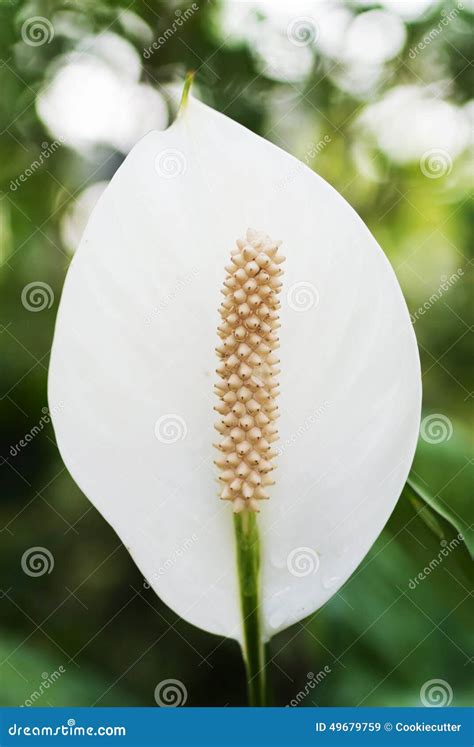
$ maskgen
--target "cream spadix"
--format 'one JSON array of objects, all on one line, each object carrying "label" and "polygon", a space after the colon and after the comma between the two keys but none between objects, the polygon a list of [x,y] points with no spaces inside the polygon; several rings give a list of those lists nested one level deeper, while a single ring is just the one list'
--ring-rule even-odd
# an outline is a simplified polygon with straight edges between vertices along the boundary
[{"label": "cream spadix", "polygon": [[218,329],[222,342],[217,351],[220,361],[217,371],[221,380],[216,386],[219,402],[215,409],[221,415],[215,426],[222,436],[218,446],[222,456],[215,462],[221,470],[220,480],[224,484],[220,494],[221,499],[232,501],[234,512],[248,511],[259,512],[259,501],[269,498],[267,488],[274,483],[268,474],[274,469],[273,460],[277,453],[271,446],[278,438],[275,421],[278,415],[276,400],[278,390],[276,349],[280,346],[277,335],[281,266],[284,259],[278,252],[278,244],[262,233],[249,229],[245,239],[237,240],[238,247],[233,250],[223,289],[224,299],[220,307],[221,323]]},{"label": "cream spadix", "polygon": [[232,513],[229,503],[216,498],[215,435],[216,330],[221,287],[233,242],[249,225],[281,241],[287,257],[279,317],[281,383],[277,478],[258,516],[262,573],[262,617],[266,638],[316,610],[347,580],[372,545],[390,515],[407,477],[417,440],[420,404],[420,373],[416,343],[400,288],[385,255],[360,219],[339,194],[311,170],[286,153],[191,97],[169,130],[149,133],[132,150],[97,203],[67,275],[57,320],[50,367],[49,398],[59,449],[73,478],[116,531],[155,591],[179,616],[209,631],[242,640]]}]

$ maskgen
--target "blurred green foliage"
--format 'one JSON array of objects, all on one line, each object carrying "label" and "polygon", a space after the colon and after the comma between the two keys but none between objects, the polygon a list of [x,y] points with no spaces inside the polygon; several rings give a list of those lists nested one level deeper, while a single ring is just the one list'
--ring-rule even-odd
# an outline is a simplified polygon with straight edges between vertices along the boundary
[{"label": "blurred green foliage", "polygon": [[[3,705],[23,704],[49,674],[64,666],[66,671],[35,704],[39,705],[154,705],[154,687],[170,676],[186,683],[189,705],[237,705],[245,703],[244,669],[235,643],[213,637],[182,622],[146,587],[122,544],[64,471],[49,424],[24,447],[16,448],[44,414],[48,360],[57,305],[70,256],[64,242],[64,221],[85,187],[111,177],[124,155],[105,141],[83,150],[64,144],[15,189],[11,187],[55,137],[38,115],[37,96],[51,81],[61,57],[105,30],[129,41],[142,63],[141,79],[166,96],[168,84],[195,68],[198,95],[223,112],[305,160],[344,195],[367,223],[393,263],[406,296],[415,323],[423,367],[424,416],[441,414],[453,428],[440,439],[421,439],[412,478],[434,497],[430,506],[406,491],[377,543],[344,588],[312,618],[274,638],[271,651],[274,698],[279,706],[290,702],[308,683],[308,673],[331,669],[316,688],[308,687],[302,705],[418,705],[424,682],[442,678],[453,690],[453,706],[467,703],[470,658],[468,634],[469,556],[461,541],[420,581],[410,584],[470,523],[468,499],[472,492],[472,447],[468,411],[471,403],[469,330],[471,326],[469,223],[472,216],[467,199],[470,182],[467,149],[456,150],[446,174],[433,179],[420,169],[420,157],[393,158],[361,116],[375,117],[371,105],[399,86],[416,86],[459,111],[472,112],[472,39],[469,6],[458,12],[415,58],[409,52],[458,5],[433,2],[420,17],[404,21],[406,40],[395,57],[381,64],[376,84],[363,93],[348,85],[345,66],[315,43],[303,53],[310,56],[308,69],[295,81],[275,72],[271,58],[262,63],[261,37],[267,32],[264,9],[254,15],[262,25],[259,38],[231,35],[223,27],[223,3],[206,2],[147,60],[142,50],[164,33],[191,4],[134,2],[10,2],[0,1],[0,159],[1,167],[0,238],[2,309],[2,404],[1,435],[3,485],[1,512],[3,581],[0,701]],[[21,555],[32,546],[48,547],[55,559],[53,572],[36,578],[21,572]],[[39,280],[49,285],[55,297],[50,307],[33,314],[20,301],[26,284]],[[25,23],[35,16],[51,21],[55,34],[39,45],[24,42]],[[338,7],[355,16],[379,7],[378,3],[339,3]],[[428,300],[458,268],[463,273],[438,299]],[[311,155],[307,153],[327,134],[330,143]],[[84,112],[85,127],[98,115],[92,110]],[[415,136],[409,128],[401,137],[409,142]]]}]

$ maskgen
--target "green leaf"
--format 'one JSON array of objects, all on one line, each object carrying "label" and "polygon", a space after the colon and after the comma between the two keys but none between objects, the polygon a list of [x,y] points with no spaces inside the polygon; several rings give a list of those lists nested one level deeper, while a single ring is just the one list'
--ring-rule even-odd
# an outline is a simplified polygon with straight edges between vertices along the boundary
[{"label": "green leaf", "polygon": [[403,494],[409,499],[419,516],[437,537],[444,539],[444,534],[443,529],[434,512],[426,503],[426,499],[421,497],[419,491],[413,487],[413,485],[409,479],[405,485]]},{"label": "green leaf", "polygon": [[93,671],[83,663],[80,668],[66,657],[49,649],[42,650],[27,643],[23,643],[22,639],[2,631],[0,646],[0,657],[3,662],[3,676],[0,680],[0,702],[2,706],[48,707],[73,706],[90,706],[100,697],[100,706],[135,705],[139,705],[131,693],[110,687],[114,679],[110,676],[105,676]]},{"label": "green leaf", "polygon": [[[308,693],[300,705],[328,706],[336,702],[342,706],[420,706],[422,686],[431,679],[444,680],[452,691],[452,705],[460,706],[469,704],[469,620],[472,615],[469,577],[472,565],[466,545],[459,540],[457,529],[423,503],[421,508],[433,515],[444,539],[439,538],[411,500],[401,499],[384,530],[364,561],[337,594],[305,624],[307,635],[304,650],[301,640],[301,670],[293,669],[295,682],[278,684],[286,690],[277,696],[277,705],[288,703],[300,691]],[[281,636],[274,648],[280,652],[276,662],[284,670],[295,658],[290,645],[285,649]],[[326,664],[331,670],[314,689],[306,686],[308,668],[314,673],[323,671]]]},{"label": "green leaf", "polygon": [[446,520],[462,535],[472,557],[474,557],[474,534],[471,519],[471,510],[470,499],[473,482],[471,445],[460,424],[454,424],[452,435],[443,442],[431,442],[420,439],[413,467],[403,493],[411,500],[421,501]]}]

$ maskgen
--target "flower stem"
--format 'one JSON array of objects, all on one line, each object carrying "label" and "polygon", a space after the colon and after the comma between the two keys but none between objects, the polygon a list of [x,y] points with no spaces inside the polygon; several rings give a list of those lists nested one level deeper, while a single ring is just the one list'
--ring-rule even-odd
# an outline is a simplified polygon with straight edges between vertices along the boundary
[{"label": "flower stem", "polygon": [[234,521],[237,555],[237,563],[241,608],[243,623],[243,654],[246,668],[249,706],[265,706],[266,681],[265,672],[265,658],[261,624],[260,591],[260,547],[256,513],[244,511],[234,515]]}]

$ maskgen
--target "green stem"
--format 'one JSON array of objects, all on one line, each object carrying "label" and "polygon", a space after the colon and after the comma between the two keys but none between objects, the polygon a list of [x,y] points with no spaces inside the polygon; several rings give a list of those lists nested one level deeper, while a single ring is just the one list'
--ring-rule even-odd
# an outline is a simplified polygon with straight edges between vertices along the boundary
[{"label": "green stem", "polygon": [[265,658],[261,624],[260,589],[260,548],[256,514],[252,512],[245,511],[234,515],[234,524],[236,541],[237,561],[241,608],[243,623],[243,652],[246,669],[249,705],[254,706],[261,706],[265,705],[266,684],[265,679]]}]

